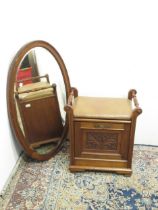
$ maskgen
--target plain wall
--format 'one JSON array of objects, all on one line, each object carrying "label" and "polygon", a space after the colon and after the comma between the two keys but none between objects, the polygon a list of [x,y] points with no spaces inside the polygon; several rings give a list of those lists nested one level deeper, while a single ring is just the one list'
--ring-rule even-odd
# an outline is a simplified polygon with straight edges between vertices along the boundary
[{"label": "plain wall", "polygon": [[30,41],[40,39],[50,42],[59,52],[63,58],[67,67],[72,86],[77,87],[80,95],[126,97],[129,89],[134,88],[138,91],[138,98],[143,110],[143,114],[138,119],[136,134],[135,139],[135,143],[144,144],[158,145],[158,131],[157,127],[158,111],[157,77],[158,65],[158,1],[152,1],[138,0],[128,1],[84,0],[76,1],[70,0],[64,1],[59,1],[48,0],[44,1],[30,0],[26,1],[16,0],[2,0],[0,3],[0,66],[1,77],[0,86],[0,96],[1,100],[0,107],[1,114],[0,121],[0,140],[1,144],[0,149],[0,190],[2,189],[18,158],[21,149],[15,141],[11,133],[8,120],[6,102],[6,87],[8,68],[13,57],[21,46]]}]

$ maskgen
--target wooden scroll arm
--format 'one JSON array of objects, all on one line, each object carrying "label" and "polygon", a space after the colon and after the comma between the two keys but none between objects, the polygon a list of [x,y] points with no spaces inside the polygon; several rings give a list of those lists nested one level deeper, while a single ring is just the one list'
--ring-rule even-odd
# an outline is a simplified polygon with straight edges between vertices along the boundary
[{"label": "wooden scroll arm", "polygon": [[50,83],[48,74],[47,74],[43,76],[29,77],[25,79],[15,81],[18,83],[19,83],[30,80],[33,80],[31,81],[42,78],[46,78],[48,83]]},{"label": "wooden scroll arm", "polygon": [[67,111],[73,108],[72,107],[72,106],[74,102],[74,97],[75,99],[78,95],[78,90],[76,88],[72,87],[70,93],[69,98],[68,96],[68,101],[65,107],[64,108],[65,111]]},{"label": "wooden scroll arm", "polygon": [[[47,82],[50,83],[48,74],[41,76],[31,77],[21,80],[17,80],[16,83],[20,83],[25,81],[32,80],[33,81],[40,78],[46,78]],[[30,91],[27,90],[22,92],[23,93],[35,92],[34,91],[36,90],[31,91],[33,90],[28,90]],[[56,85],[54,84],[52,84],[52,86],[56,91]],[[16,91],[13,92],[18,93],[18,88],[16,85]],[[46,88],[37,89],[39,90],[46,89],[49,87],[45,87]]]},{"label": "wooden scroll arm", "polygon": [[138,112],[136,113],[140,114],[142,113],[142,109],[140,108],[136,94],[137,94],[137,91],[135,89],[131,89],[128,93],[128,99],[131,100],[133,99],[134,104],[136,108],[135,107],[134,112]]}]

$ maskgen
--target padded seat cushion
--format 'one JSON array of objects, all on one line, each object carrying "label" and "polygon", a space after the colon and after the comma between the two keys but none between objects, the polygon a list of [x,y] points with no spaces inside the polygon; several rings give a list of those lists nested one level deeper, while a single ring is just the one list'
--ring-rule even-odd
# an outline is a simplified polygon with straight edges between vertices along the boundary
[{"label": "padded seat cushion", "polygon": [[23,93],[27,91],[27,92],[31,91],[35,91],[47,88],[50,88],[52,86],[47,82],[38,82],[34,83],[28,84],[18,88],[18,93]]},{"label": "padded seat cushion", "polygon": [[19,94],[19,99],[23,101],[27,101],[33,99],[39,99],[45,97],[46,97],[54,95],[54,92],[53,88],[46,88],[48,89],[44,89],[32,92],[27,93],[23,93]]},{"label": "padded seat cushion", "polygon": [[73,111],[74,117],[81,118],[88,118],[107,119],[115,119],[126,120],[130,120],[132,115],[132,105],[130,100],[129,99],[121,98],[109,98],[91,97],[87,97],[82,96],[75,98],[75,100],[73,106]]}]

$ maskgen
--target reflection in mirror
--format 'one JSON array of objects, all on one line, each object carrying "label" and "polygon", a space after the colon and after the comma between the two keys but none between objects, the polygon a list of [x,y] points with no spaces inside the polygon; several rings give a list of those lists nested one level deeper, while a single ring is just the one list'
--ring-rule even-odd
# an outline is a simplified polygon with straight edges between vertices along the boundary
[{"label": "reflection in mirror", "polygon": [[28,52],[22,59],[17,69],[16,77],[14,87],[14,97],[18,122],[20,128],[25,140],[29,147],[35,151],[39,154],[44,154],[49,153],[52,149],[57,147],[62,135],[65,124],[65,120],[66,116],[64,110],[64,106],[66,103],[66,94],[65,85],[61,71],[56,61],[49,52],[45,49],[41,47],[35,47]]}]

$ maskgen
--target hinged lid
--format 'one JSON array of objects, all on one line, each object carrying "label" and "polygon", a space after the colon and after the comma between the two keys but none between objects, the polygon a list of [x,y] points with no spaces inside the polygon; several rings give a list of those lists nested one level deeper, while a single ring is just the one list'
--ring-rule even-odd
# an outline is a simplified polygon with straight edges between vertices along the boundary
[{"label": "hinged lid", "polygon": [[73,109],[74,117],[81,118],[89,118],[108,119],[115,119],[126,120],[130,120],[132,115],[132,109],[131,100],[123,98],[112,98],[92,97],[86,97],[80,96],[82,97],[76,97],[73,105]]}]

